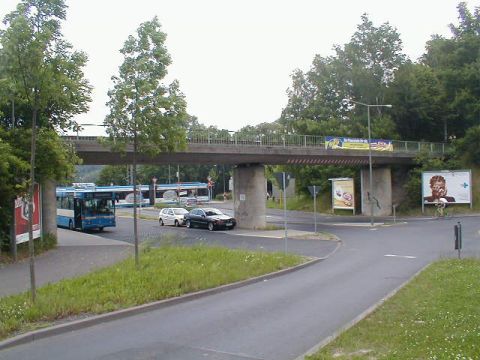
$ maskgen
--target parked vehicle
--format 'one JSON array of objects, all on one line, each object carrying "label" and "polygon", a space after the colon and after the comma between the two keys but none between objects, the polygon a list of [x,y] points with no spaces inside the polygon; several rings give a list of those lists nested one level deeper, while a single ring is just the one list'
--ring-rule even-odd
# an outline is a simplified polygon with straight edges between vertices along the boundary
[{"label": "parked vehicle", "polygon": [[236,221],[234,218],[224,214],[220,210],[213,208],[195,208],[185,215],[185,223],[187,227],[202,227],[207,228],[211,231],[219,228],[232,229],[236,226]]},{"label": "parked vehicle", "polygon": [[163,208],[159,213],[159,222],[161,226],[166,225],[182,226],[185,225],[185,215],[189,213],[186,209],[182,208]]}]

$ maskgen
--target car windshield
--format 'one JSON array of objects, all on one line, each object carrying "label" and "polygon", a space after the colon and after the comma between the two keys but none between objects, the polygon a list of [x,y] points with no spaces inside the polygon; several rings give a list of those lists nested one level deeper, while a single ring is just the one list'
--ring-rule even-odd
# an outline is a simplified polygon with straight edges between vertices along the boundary
[{"label": "car windshield", "polygon": [[224,215],[219,210],[215,209],[206,209],[205,212],[207,216]]},{"label": "car windshield", "polygon": [[184,209],[174,209],[174,214],[177,215],[182,215],[188,213],[188,211]]}]

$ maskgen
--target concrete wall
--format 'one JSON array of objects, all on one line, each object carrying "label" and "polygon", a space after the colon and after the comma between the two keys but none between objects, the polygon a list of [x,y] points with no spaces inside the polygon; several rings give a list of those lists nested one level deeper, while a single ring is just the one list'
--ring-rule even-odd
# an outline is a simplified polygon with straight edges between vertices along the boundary
[{"label": "concrete wall", "polygon": [[[374,199],[373,208],[373,216],[388,216],[392,214],[392,182],[391,171],[389,167],[382,167],[380,168],[373,168],[372,174],[373,180],[373,197],[377,199],[378,203]],[[368,192],[370,191],[369,178],[369,172],[368,168],[361,168],[361,189],[362,199],[361,203],[362,209],[362,214],[370,216],[371,214],[371,206],[368,197]]]},{"label": "concrete wall", "polygon": [[56,209],[56,182],[54,181],[48,180],[41,184],[42,192],[42,228],[43,234],[51,234],[57,237],[57,232]]},{"label": "concrete wall", "polygon": [[233,169],[234,189],[234,215],[237,221],[237,226],[241,228],[257,229],[266,227],[266,193],[265,170],[264,165],[258,164],[241,164]]}]

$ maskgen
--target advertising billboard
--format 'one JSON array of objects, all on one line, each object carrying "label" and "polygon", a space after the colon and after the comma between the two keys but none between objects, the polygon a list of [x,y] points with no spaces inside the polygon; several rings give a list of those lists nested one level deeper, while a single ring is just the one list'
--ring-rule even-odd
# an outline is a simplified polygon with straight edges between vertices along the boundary
[{"label": "advertising billboard", "polygon": [[422,198],[424,204],[434,204],[440,202],[466,204],[471,204],[472,199],[471,178],[471,170],[456,170],[452,171],[448,170],[441,170],[439,171],[428,171],[422,173]]},{"label": "advertising billboard", "polygon": [[354,184],[353,179],[349,178],[339,178],[337,179],[330,179],[332,182],[332,205],[333,209],[346,209],[354,211],[355,209]]},{"label": "advertising billboard", "polygon": [[[353,138],[339,137],[325,136],[325,149],[334,149],[357,150],[369,150],[368,140],[360,138]],[[374,151],[393,151],[393,144],[391,140],[373,139],[370,140],[371,150]]]},{"label": "advertising billboard", "polygon": [[[28,224],[29,209],[27,200],[22,197],[17,197],[15,201],[15,240],[17,244],[29,241]],[[40,218],[40,189],[37,183],[34,190],[33,209],[33,239],[41,237]]]}]

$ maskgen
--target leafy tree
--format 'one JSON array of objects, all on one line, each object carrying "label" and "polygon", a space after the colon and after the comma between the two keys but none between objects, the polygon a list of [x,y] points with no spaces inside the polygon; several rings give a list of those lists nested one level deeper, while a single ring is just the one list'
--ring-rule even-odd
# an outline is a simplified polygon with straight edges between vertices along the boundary
[{"label": "leafy tree", "polygon": [[441,111],[437,120],[442,124],[443,140],[447,141],[450,136],[462,137],[468,128],[477,124],[480,118],[480,7],[476,7],[473,13],[469,11],[466,2],[458,4],[459,26],[449,25],[453,36],[449,39],[436,35],[426,44],[427,51],[421,59],[422,64],[431,68],[442,87],[440,102],[442,106]]},{"label": "leafy tree", "polygon": [[[297,70],[292,74],[292,85],[287,92],[288,98],[287,106],[283,110],[279,121],[289,133],[297,133],[323,136],[328,135],[359,137],[367,137],[367,107],[354,105],[350,100],[358,101],[368,104],[386,104],[387,91],[394,78],[394,74],[406,61],[406,57],[402,52],[402,43],[397,30],[387,23],[376,27],[365,14],[349,42],[343,46],[338,45],[334,47],[335,55],[327,57],[316,55],[308,72]],[[343,169],[340,174],[338,167],[309,168],[305,167],[294,167],[292,171],[297,179],[297,187],[301,189],[316,182],[318,176],[323,186],[327,186],[328,178],[334,176],[351,176],[351,169]],[[394,121],[387,111],[379,107],[371,109],[372,137],[392,139],[398,138]]]},{"label": "leafy tree", "polygon": [[390,111],[397,130],[401,139],[416,140],[439,141],[443,140],[443,130],[439,120],[442,116],[444,96],[444,90],[439,80],[431,68],[422,64],[415,64],[408,62],[400,67],[395,74],[395,80],[389,87],[387,91],[387,102],[393,105]]},{"label": "leafy tree", "polygon": [[108,92],[110,114],[105,118],[106,130],[112,146],[121,150],[125,150],[127,145],[133,144],[133,152],[134,220],[135,258],[137,267],[139,265],[138,252],[138,239],[136,202],[137,170],[137,153],[153,155],[163,151],[172,151],[185,147],[185,129],[187,117],[185,100],[176,80],[167,86],[161,83],[167,72],[167,66],[172,62],[165,46],[166,34],[161,31],[161,26],[156,17],[152,20],[141,24],[137,31],[136,36],[130,35],[120,51],[125,58],[119,69],[119,75],[112,77],[114,88]]},{"label": "leafy tree", "polygon": [[99,174],[97,179],[95,182],[99,185],[109,185],[113,183],[115,185],[129,185],[129,180],[127,174],[128,170],[128,166],[124,165],[108,165],[103,167]]},{"label": "leafy tree", "polygon": [[[0,84],[2,88],[0,92],[10,94],[10,102],[16,104],[16,112],[2,111],[2,125],[6,127],[22,126],[31,128],[29,187],[28,193],[30,214],[33,214],[32,205],[34,183],[37,178],[35,172],[36,165],[37,135],[38,128],[57,129],[67,129],[75,126],[75,122],[71,119],[74,115],[84,112],[90,99],[90,87],[83,77],[82,67],[86,64],[86,55],[80,52],[72,52],[72,46],[63,39],[60,29],[61,21],[65,20],[66,6],[62,0],[24,0],[18,4],[16,10],[7,15],[4,20],[7,29],[0,31],[0,62],[3,68],[2,75],[4,79]],[[35,302],[34,249],[33,242],[32,219],[30,215],[29,224],[29,240],[32,298]],[[0,107],[5,110],[6,102],[2,101]]]},{"label": "leafy tree", "polygon": [[14,151],[8,140],[6,132],[0,126],[0,175],[1,173],[0,190],[0,250],[9,248],[10,225],[12,220],[12,214],[13,210],[12,206],[14,197],[23,190],[25,186],[22,182],[23,176],[18,176],[28,172],[29,167],[28,162],[15,155]]},{"label": "leafy tree", "polygon": [[[401,52],[402,44],[398,32],[387,23],[376,28],[366,15],[363,15],[359,26],[349,42],[343,46],[334,46],[336,55],[328,57],[315,56],[310,70],[306,74],[297,69],[292,76],[292,87],[287,91],[288,103],[282,114],[280,121],[289,132],[315,135],[366,136],[366,128],[367,116],[365,107],[352,105],[348,100],[354,100],[369,104],[385,104],[388,86],[393,81],[395,71],[406,62],[406,56]],[[390,116],[384,114],[381,108],[376,108],[372,117],[372,136],[379,137],[397,138],[395,125]]]},{"label": "leafy tree", "polygon": [[455,143],[456,147],[456,154],[460,161],[466,165],[470,165],[479,166],[480,164],[480,125],[478,125],[468,129],[464,137],[460,139]]}]

